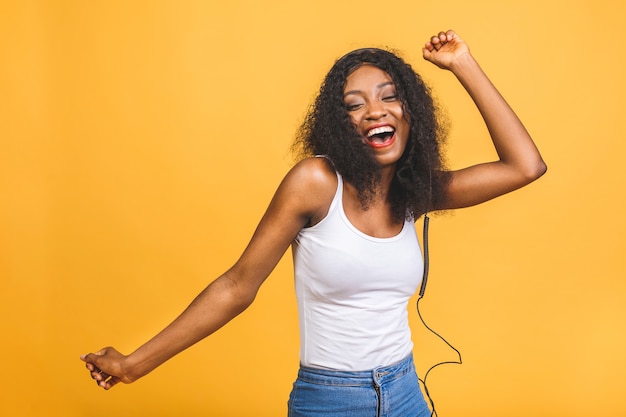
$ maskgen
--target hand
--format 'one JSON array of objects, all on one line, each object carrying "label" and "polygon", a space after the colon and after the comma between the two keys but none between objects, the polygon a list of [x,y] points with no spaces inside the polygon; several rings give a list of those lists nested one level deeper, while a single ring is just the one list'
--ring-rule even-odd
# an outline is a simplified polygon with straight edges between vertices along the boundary
[{"label": "hand", "polygon": [[456,60],[461,56],[469,53],[469,48],[465,42],[452,30],[448,30],[447,32],[439,32],[439,34],[431,37],[430,41],[426,43],[424,48],[422,50],[424,59],[429,61],[441,68],[444,69],[450,70]]},{"label": "hand", "polygon": [[123,355],[112,347],[107,347],[97,352],[84,355],[80,357],[86,363],[86,367],[89,371],[92,378],[96,381],[97,385],[106,390],[111,388],[120,382],[127,383],[132,383],[134,379],[129,377],[125,369],[125,363],[127,356]]}]

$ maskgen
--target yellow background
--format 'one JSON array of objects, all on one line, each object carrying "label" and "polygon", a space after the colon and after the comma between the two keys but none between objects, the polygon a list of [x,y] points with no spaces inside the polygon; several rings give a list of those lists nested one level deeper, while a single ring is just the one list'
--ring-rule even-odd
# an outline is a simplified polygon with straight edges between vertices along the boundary
[{"label": "yellow background", "polygon": [[[421,44],[439,29],[455,28],[529,128],[550,168],[546,176],[527,188],[480,206],[433,218],[431,224],[432,272],[422,310],[428,322],[461,350],[465,364],[435,370],[429,384],[441,416],[626,416],[624,396],[626,292],[624,167],[626,150],[625,6],[623,1],[375,1],[371,0],[263,1],[3,1],[0,9],[0,213],[1,414],[8,416],[282,416],[297,367],[299,343],[290,256],[285,257],[250,309],[212,337],[186,351],[137,383],[107,392],[97,389],[77,357],[110,344],[128,353],[173,319],[209,281],[229,267],[240,254],[278,183],[293,162],[288,150],[294,133],[327,70],[338,56],[356,47],[389,45],[402,51],[435,90],[453,120],[448,159],[454,168],[494,158],[478,114],[454,77],[421,60]],[[424,330],[410,307],[419,373],[436,361],[454,359],[454,354]]]}]

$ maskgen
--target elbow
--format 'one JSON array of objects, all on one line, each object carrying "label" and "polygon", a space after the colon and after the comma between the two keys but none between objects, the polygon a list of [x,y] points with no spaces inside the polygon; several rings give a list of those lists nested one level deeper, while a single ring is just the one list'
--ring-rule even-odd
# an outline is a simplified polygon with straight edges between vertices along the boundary
[{"label": "elbow", "polygon": [[532,163],[527,164],[521,172],[523,178],[523,182],[527,184],[532,182],[536,180],[545,174],[547,170],[547,166],[543,159],[539,158]]},{"label": "elbow", "polygon": [[257,291],[247,291],[243,294],[238,296],[235,302],[240,312],[242,312],[248,308],[254,301],[256,299]]},{"label": "elbow", "polygon": [[238,314],[244,311],[252,304],[256,297],[259,288],[255,286],[245,285],[236,280],[232,279],[229,273],[225,273],[223,277],[227,283],[227,299],[231,309]]},{"label": "elbow", "polygon": [[547,164],[542,160],[544,159],[539,158],[539,159],[533,166],[531,177],[533,181],[539,178],[544,175],[547,171]]},{"label": "elbow", "polygon": [[227,300],[228,308],[234,315],[238,315],[244,311],[252,304],[256,297],[256,291],[252,291],[248,289],[234,287],[236,288],[232,288],[226,299]]}]

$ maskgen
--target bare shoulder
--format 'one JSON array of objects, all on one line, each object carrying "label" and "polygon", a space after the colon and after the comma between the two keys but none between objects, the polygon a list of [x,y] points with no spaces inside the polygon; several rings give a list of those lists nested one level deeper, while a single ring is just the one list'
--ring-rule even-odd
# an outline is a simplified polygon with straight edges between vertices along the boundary
[{"label": "bare shoulder", "polygon": [[323,188],[330,187],[334,190],[337,184],[337,177],[334,168],[328,159],[320,157],[313,157],[311,158],[307,158],[297,163],[290,171],[288,175],[297,178],[299,182],[301,182],[303,186],[312,187],[319,187]]},{"label": "bare shoulder", "polygon": [[288,173],[285,177],[281,185],[281,194],[287,193],[292,200],[299,205],[302,211],[306,212],[310,220],[310,224],[315,224],[325,216],[335,194],[337,187],[337,176],[331,162],[325,158],[307,158],[297,163]]}]

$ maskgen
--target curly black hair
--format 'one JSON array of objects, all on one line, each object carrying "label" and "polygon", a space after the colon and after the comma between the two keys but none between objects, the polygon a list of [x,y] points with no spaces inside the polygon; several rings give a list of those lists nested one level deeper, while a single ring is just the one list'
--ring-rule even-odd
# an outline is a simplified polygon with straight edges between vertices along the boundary
[{"label": "curly black hair", "polygon": [[407,146],[397,165],[390,192],[393,214],[396,219],[416,218],[438,206],[443,199],[447,178],[442,150],[447,130],[429,89],[418,74],[397,53],[377,48],[365,48],[350,52],[337,60],[326,76],[314,101],[297,133],[293,148],[299,158],[326,154],[342,177],[357,189],[362,206],[365,210],[375,196],[375,186],[380,177],[380,167],[374,159],[372,150],[364,144],[352,123],[343,99],[344,90],[347,77],[362,65],[372,65],[386,72],[394,82],[398,96],[402,103],[404,116],[410,126]]}]

